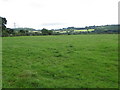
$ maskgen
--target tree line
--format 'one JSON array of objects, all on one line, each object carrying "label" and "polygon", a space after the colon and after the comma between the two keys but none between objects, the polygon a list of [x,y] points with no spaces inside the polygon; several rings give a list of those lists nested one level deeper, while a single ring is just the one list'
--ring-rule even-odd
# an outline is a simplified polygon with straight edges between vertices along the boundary
[{"label": "tree line", "polygon": [[52,35],[53,33],[53,31],[52,30],[48,30],[44,28],[41,30],[41,33],[37,32],[32,32],[28,30],[22,30],[24,29],[17,30],[9,28],[6,27],[7,22],[6,18],[0,17],[0,29],[1,27],[0,32],[1,30],[0,34],[2,34],[0,36],[4,37],[11,36],[30,36],[43,35]]},{"label": "tree line", "polygon": [[[65,33],[55,32],[53,30],[49,30],[44,28],[42,30],[35,32],[32,31],[32,29],[27,29],[19,28],[19,30],[8,28],[6,26],[7,22],[6,18],[0,17],[0,36],[4,37],[11,36],[30,36],[45,35],[60,35],[65,34],[69,35],[74,34],[105,34],[103,33],[111,34],[115,34],[119,33],[120,29],[120,25],[112,25],[98,26],[91,26],[83,28],[68,27],[67,29],[63,28],[62,30],[58,30],[60,31],[65,30],[66,31]],[[80,30],[85,29],[87,29],[87,32],[75,32],[73,31],[78,29],[82,29]],[[94,31],[88,31],[89,29],[93,29],[94,27]]]}]

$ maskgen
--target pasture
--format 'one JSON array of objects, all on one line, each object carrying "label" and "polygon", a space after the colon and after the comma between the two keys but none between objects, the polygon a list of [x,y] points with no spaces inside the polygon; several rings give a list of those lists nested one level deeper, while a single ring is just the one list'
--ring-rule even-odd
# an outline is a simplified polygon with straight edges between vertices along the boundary
[{"label": "pasture", "polygon": [[2,48],[2,71],[2,87],[5,88],[118,88],[118,35],[116,34],[97,34],[95,35],[69,35],[47,36],[31,36],[9,37],[3,37],[2,42],[3,47]]}]

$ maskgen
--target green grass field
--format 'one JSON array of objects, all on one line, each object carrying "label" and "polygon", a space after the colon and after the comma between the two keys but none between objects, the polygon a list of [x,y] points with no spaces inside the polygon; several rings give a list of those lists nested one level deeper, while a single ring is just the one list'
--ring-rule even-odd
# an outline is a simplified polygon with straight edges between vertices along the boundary
[{"label": "green grass field", "polygon": [[98,34],[96,35],[70,35],[48,36],[32,36],[10,37],[3,37],[3,54],[2,58],[3,58],[2,62],[3,66],[3,88],[118,88],[118,35],[116,34]]}]

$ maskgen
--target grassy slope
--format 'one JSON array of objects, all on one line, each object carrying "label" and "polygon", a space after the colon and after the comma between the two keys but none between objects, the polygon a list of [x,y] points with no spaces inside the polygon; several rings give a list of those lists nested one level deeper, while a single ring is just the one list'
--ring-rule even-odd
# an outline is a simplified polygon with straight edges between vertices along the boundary
[{"label": "grassy slope", "polygon": [[86,31],[86,32],[89,31],[94,31],[94,29],[87,29],[89,30],[86,29],[84,30],[75,30],[75,32]]},{"label": "grassy slope", "polygon": [[4,37],[3,40],[3,88],[12,87],[21,87],[28,88],[26,87],[53,88],[83,88],[81,87],[88,88],[86,87],[93,88],[99,87],[102,88],[113,88],[118,87],[118,62],[117,64],[118,56],[118,39],[117,35],[111,35],[106,34],[102,35],[77,35],[55,36],[45,36],[13,37]]},{"label": "grassy slope", "polygon": [[[74,30],[74,32],[85,32],[90,31],[94,31],[94,29],[87,29],[89,30],[86,29],[84,30]],[[62,33],[66,33],[66,31],[54,31],[57,32]],[[69,30],[68,29],[68,31],[69,31]]]}]

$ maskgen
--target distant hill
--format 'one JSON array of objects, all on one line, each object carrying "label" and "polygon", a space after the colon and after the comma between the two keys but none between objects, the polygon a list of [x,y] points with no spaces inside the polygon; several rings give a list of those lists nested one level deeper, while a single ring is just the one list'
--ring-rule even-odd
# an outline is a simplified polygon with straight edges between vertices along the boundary
[{"label": "distant hill", "polygon": [[106,25],[102,26],[95,27],[97,28],[95,29],[105,30],[103,31],[110,30],[116,30],[120,29],[120,25]]},{"label": "distant hill", "polygon": [[16,31],[23,30],[34,31],[36,31],[36,29],[30,28],[13,28],[13,30],[18,30]]},{"label": "distant hill", "polygon": [[103,33],[118,33],[120,30],[120,25],[106,25],[102,26],[97,26],[94,31],[94,32]]},{"label": "distant hill", "polygon": [[[70,33],[88,33],[86,32],[91,33],[118,33],[119,30],[120,32],[119,28],[120,30],[120,25],[116,24],[117,25],[108,25],[94,26],[96,25],[92,26],[80,27],[79,28],[75,27],[70,27],[59,29],[53,30],[55,34],[57,32],[60,33],[68,33],[69,32]],[[22,30],[27,31],[38,32],[42,30],[38,30],[31,28],[15,28],[12,30],[18,31]],[[69,31],[67,32],[65,31]]]}]

